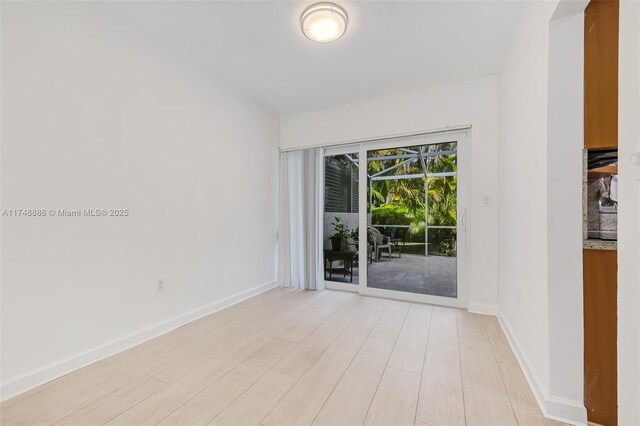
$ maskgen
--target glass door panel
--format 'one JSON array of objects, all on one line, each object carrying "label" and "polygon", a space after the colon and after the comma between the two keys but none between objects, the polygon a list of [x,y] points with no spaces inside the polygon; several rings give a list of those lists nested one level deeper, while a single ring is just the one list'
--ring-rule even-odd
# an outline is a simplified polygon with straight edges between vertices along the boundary
[{"label": "glass door panel", "polygon": [[370,288],[452,298],[458,297],[457,273],[457,229],[458,225],[457,142],[433,143],[367,151],[367,230],[368,248],[372,251],[371,262],[367,264],[366,285]]},{"label": "glass door panel", "polygon": [[330,288],[343,289],[357,291],[359,282],[358,245],[359,197],[358,152],[347,152],[334,155],[328,152],[325,156],[324,173],[324,183],[325,187],[323,223],[323,256],[325,285]]}]

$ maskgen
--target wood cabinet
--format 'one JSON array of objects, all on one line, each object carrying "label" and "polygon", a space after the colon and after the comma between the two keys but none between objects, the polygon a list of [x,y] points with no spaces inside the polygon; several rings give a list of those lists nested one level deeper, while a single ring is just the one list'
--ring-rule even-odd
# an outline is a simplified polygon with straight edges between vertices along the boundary
[{"label": "wood cabinet", "polygon": [[589,421],[602,425],[609,426],[617,426],[617,250],[601,250],[585,249],[583,253],[584,295],[584,360],[585,382],[585,403]]},{"label": "wood cabinet", "polygon": [[584,35],[584,142],[587,149],[615,148],[618,144],[618,38],[619,4],[618,0],[591,0],[585,10]]},{"label": "wood cabinet", "polygon": [[[585,405],[589,422],[607,426],[617,426],[617,250],[586,248],[583,253],[584,340]],[[618,149],[618,68],[619,0],[591,0],[585,10],[584,33],[584,145],[587,150]],[[604,248],[600,242],[592,247]]]}]

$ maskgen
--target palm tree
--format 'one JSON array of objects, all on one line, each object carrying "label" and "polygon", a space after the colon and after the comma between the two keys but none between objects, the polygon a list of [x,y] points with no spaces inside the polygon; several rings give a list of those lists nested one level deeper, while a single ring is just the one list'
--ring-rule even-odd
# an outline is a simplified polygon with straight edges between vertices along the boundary
[{"label": "palm tree", "polygon": [[[411,225],[414,234],[420,234],[425,225],[425,178],[409,179],[378,180],[371,182],[372,200],[371,210],[376,224]],[[439,176],[429,178],[429,186],[426,196],[428,208],[428,224],[434,226],[455,226],[457,218],[457,176]],[[398,166],[389,172],[390,175],[420,174],[424,172],[421,163],[417,159],[403,163],[404,159],[368,161],[368,174],[372,175],[393,166]],[[457,154],[428,157],[427,162],[428,173],[452,172],[457,170]],[[437,232],[440,236],[433,241],[435,246],[441,246],[448,250],[438,250],[442,252],[455,248],[455,237],[454,233]],[[427,152],[447,151],[455,149],[455,143],[448,144],[427,145]],[[401,154],[405,152],[393,149],[376,151],[374,155],[378,157]],[[418,147],[410,147],[411,150],[418,150]],[[438,231],[451,231],[447,229]]]}]

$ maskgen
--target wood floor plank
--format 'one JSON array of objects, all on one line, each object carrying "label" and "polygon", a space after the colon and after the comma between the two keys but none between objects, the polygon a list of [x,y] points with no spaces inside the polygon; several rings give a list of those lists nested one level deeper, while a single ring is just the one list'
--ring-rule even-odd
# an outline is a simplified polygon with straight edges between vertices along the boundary
[{"label": "wood floor plank", "polygon": [[371,331],[379,321],[387,302],[381,299],[367,299],[368,306],[353,321],[288,393],[274,409],[261,423],[267,426],[276,425],[309,425],[314,419],[368,336]]},{"label": "wood floor plank", "polygon": [[278,287],[278,288],[267,291],[245,301],[231,306],[213,314],[204,317],[197,321],[189,323],[161,337],[161,339],[165,337],[167,341],[175,344],[177,342],[176,338],[203,343],[208,339],[215,338],[216,334],[226,329],[226,326],[236,327],[245,319],[249,320],[253,316],[257,316],[265,312],[270,312],[276,306],[282,303],[283,300],[289,300],[293,298],[299,298],[308,297],[309,295],[296,289]]},{"label": "wood floor plank", "polygon": [[497,362],[507,363],[515,365],[519,364],[510,346],[497,318],[492,316],[483,316],[483,321],[492,347],[496,358]]},{"label": "wood floor plank", "polygon": [[211,360],[231,346],[264,332],[264,324],[278,324],[282,326],[267,337],[275,337],[290,325],[281,320],[285,317],[293,318],[291,314],[317,309],[327,304],[331,304],[330,298],[323,294],[306,291],[301,291],[285,299],[268,306],[268,308],[234,322],[233,327],[222,327],[203,341],[191,342],[200,346],[199,350],[193,350],[179,359],[170,356],[161,364],[145,370],[146,374],[170,384],[180,380],[195,369],[209,365]]},{"label": "wood floor plank", "polygon": [[543,417],[496,318],[472,314],[458,309],[435,307],[364,297],[350,293],[318,292],[282,288],[273,290],[191,323],[123,352],[69,374],[0,404],[0,423],[7,426],[63,424],[86,426],[101,424],[132,426],[163,424],[271,425],[282,424],[413,424],[424,426],[468,425],[557,424]]},{"label": "wood floor plank", "polygon": [[207,387],[186,402],[158,423],[158,425],[206,425],[211,421],[238,397],[248,389],[263,375],[279,361],[294,347],[295,343],[280,339],[274,339],[272,342],[240,364],[211,385]]},{"label": "wood floor plank", "polygon": [[363,298],[359,297],[351,300],[348,304],[344,306],[303,341],[277,364],[274,370],[297,377],[302,377],[306,372],[317,360],[321,355],[364,308],[366,304]]},{"label": "wood floor plank", "polygon": [[424,367],[416,416],[417,420],[433,426],[465,426],[465,414],[462,381],[457,334],[456,315],[442,315],[434,312],[430,324],[429,336],[424,363]]},{"label": "wood floor plank", "polygon": [[[294,301],[294,308],[284,304],[272,313],[273,317],[268,321],[259,324],[260,326],[252,335],[236,344],[228,347],[223,345],[224,349],[222,353],[212,357],[205,365],[201,365],[185,373],[183,377],[168,386],[125,412],[113,420],[108,424],[125,426],[136,425],[154,425],[207,386],[214,382],[272,340],[309,308],[309,302],[297,303],[301,299],[291,298],[286,299]],[[320,293],[304,292],[312,297]]]},{"label": "wood floor plank", "polygon": [[263,376],[243,394],[217,416],[209,425],[214,425],[253,426],[258,425],[263,418],[266,417],[273,408],[286,394],[297,381],[298,378],[271,370]]},{"label": "wood floor plank", "polygon": [[517,421],[520,426],[555,426],[562,425],[562,423],[545,418],[542,413],[523,373],[517,364],[507,363],[499,363],[499,368],[509,396]]},{"label": "wood floor plank", "polygon": [[[154,339],[133,348],[75,371],[2,403],[0,410],[3,421],[9,421],[15,424],[21,423],[32,424],[39,419],[48,419],[49,423],[67,415],[87,404],[117,390],[135,377],[144,375],[144,361],[139,355],[145,352],[149,358],[147,363],[153,363],[154,359],[161,358],[161,344]],[[31,407],[24,411],[25,406]]]},{"label": "wood floor plank", "polygon": [[484,426],[497,424],[504,425],[513,425],[517,424],[511,404],[490,344],[488,340],[470,339],[460,337],[459,342],[465,409],[467,425],[473,426],[478,425]]},{"label": "wood floor plank", "polygon": [[46,392],[33,394],[29,397],[15,403],[3,405],[0,411],[3,425],[26,425],[49,424],[80,409],[84,406],[105,397],[130,383],[133,377],[125,375],[117,375],[80,393],[77,388],[83,389],[82,383],[78,383],[78,388],[72,386],[64,386],[58,393],[55,388],[49,388]]},{"label": "wood floor plank", "polygon": [[211,365],[207,368],[199,368],[186,375],[180,380],[170,384],[140,403],[135,405],[107,423],[112,426],[117,425],[123,426],[138,425],[154,425],[167,416],[205,388],[218,380],[273,339],[266,336],[260,336],[249,340],[229,349],[225,355],[212,361]]},{"label": "wood floor plank", "polygon": [[303,317],[296,321],[286,330],[279,336],[279,338],[297,343],[301,342],[323,323],[333,314],[342,308],[347,301],[352,299],[354,295],[349,293],[333,292],[322,292],[326,300],[318,309],[311,310]]},{"label": "wood floor plank", "polygon": [[166,386],[166,384],[148,376],[140,376],[132,379],[130,383],[110,394],[87,405],[52,424],[57,425],[80,426],[91,425],[101,425],[112,419],[121,413],[127,408],[135,404],[153,394]]},{"label": "wood floor plank", "polygon": [[[309,298],[310,294],[298,290],[286,289],[281,287],[261,294],[244,302],[237,304],[188,324],[112,357],[93,365],[100,373],[109,375],[138,372],[151,375],[157,378],[163,374],[157,372],[164,366],[169,372],[173,371],[171,366],[177,366],[180,360],[189,358],[203,352],[203,345],[211,340],[212,346],[219,345],[223,342],[228,346],[233,342],[224,341],[224,333],[228,330],[233,330],[241,326],[245,320],[250,322],[258,320],[266,315],[270,315],[277,306],[296,300],[300,301]],[[173,378],[167,374],[163,381],[169,383]],[[91,377],[84,377],[83,380],[90,381]],[[193,368],[195,363],[190,363],[188,367]],[[181,377],[180,373],[176,371],[176,377]]]},{"label": "wood floor plank", "polygon": [[390,367],[400,369],[412,373],[421,374],[423,365],[429,330],[429,324],[432,312],[432,306],[417,304],[412,304],[407,315],[388,363]]},{"label": "wood floor plank", "polygon": [[388,306],[381,319],[376,326],[371,332],[370,336],[391,341],[395,341],[403,324],[409,309],[410,304],[404,302],[390,301]]},{"label": "wood floor plank", "polygon": [[[163,381],[170,384],[180,380],[195,369],[201,368],[206,369],[217,356],[226,351],[228,347],[247,341],[259,335],[265,335],[268,329],[271,333],[267,335],[269,341],[288,328],[294,320],[300,318],[302,312],[311,311],[332,303],[331,295],[326,295],[315,291],[299,291],[286,298],[268,306],[266,310],[262,310],[256,315],[249,315],[241,321],[234,322],[233,327],[223,327],[215,333],[211,333],[205,342],[196,342],[202,347],[198,350],[194,351],[187,357],[172,363],[164,363],[162,369],[146,370],[146,373]],[[269,323],[269,327],[264,326]]]},{"label": "wood floor plank", "polygon": [[[209,344],[214,345],[218,343],[221,337],[231,329],[237,329],[260,320],[262,316],[271,314],[273,310],[285,303],[296,300],[300,303],[304,300],[310,300],[313,295],[308,292],[282,288],[278,291],[271,291],[258,295],[257,300],[251,299],[223,310],[213,315],[209,315],[197,321],[190,323],[171,332],[173,336],[167,336],[167,343],[181,343],[186,341],[205,346]],[[179,342],[176,337],[180,338]]]},{"label": "wood floor plank", "polygon": [[414,425],[416,409],[420,384],[420,375],[411,373],[388,367],[385,371],[371,405],[363,425],[397,426],[406,425]]},{"label": "wood floor plank", "polygon": [[484,323],[482,319],[482,315],[471,313],[465,310],[460,309],[456,311],[456,315],[458,331],[458,335],[460,338],[464,338],[484,340],[488,340],[488,336],[485,329]]},{"label": "wood floor plank", "polygon": [[391,341],[369,337],[362,347],[332,392],[314,421],[314,425],[362,425],[394,345]]},{"label": "wood floor plank", "polygon": [[429,340],[433,340],[437,342],[449,340],[453,340],[458,341],[457,309],[441,307],[434,307],[433,310],[429,330]]}]

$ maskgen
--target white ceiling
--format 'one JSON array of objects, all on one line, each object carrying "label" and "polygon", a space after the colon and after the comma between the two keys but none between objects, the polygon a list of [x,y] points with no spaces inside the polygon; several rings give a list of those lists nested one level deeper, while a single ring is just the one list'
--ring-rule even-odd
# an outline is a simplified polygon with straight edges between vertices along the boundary
[{"label": "white ceiling", "polygon": [[112,13],[184,59],[196,64],[237,90],[284,115],[419,87],[438,85],[478,77],[497,72],[506,54],[523,3],[515,1],[368,1],[356,2],[336,0],[349,14],[349,24],[346,34],[336,42],[327,44],[314,43],[304,37],[300,30],[299,18],[304,8],[313,2],[272,1],[186,2],[139,2],[103,3]]}]

